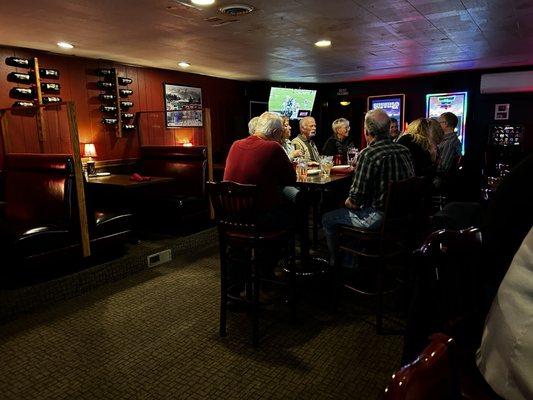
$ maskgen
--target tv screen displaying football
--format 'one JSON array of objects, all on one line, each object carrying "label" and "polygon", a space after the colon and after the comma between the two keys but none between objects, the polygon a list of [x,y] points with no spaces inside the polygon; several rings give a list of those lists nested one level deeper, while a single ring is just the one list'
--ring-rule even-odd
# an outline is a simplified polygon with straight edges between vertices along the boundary
[{"label": "tv screen displaying football", "polygon": [[291,119],[299,119],[311,115],[317,90],[272,87],[270,93],[268,105],[269,111],[278,113]]}]

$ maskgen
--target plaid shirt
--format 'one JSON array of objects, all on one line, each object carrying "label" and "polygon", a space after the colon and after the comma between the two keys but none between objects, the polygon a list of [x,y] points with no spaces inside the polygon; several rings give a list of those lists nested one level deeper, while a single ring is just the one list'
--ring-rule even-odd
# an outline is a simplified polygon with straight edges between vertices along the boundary
[{"label": "plaid shirt", "polygon": [[414,168],[410,152],[406,147],[391,141],[389,137],[384,139],[377,139],[361,152],[358,158],[353,181],[349,195],[356,205],[362,207],[373,207],[381,211],[383,210],[389,182],[403,180],[414,176]]},{"label": "plaid shirt", "polygon": [[457,159],[461,154],[461,143],[456,133],[447,133],[443,138],[442,142],[438,145],[438,149],[440,157],[439,162],[438,168],[438,172],[443,173],[449,172],[452,167],[456,164]]}]

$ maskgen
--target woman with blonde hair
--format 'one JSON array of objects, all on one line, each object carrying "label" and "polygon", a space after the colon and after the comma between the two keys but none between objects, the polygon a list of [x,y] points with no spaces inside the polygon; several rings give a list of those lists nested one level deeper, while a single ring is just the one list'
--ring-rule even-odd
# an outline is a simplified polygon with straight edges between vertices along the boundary
[{"label": "woman with blonde hair", "polygon": [[438,165],[439,155],[438,150],[438,146],[442,141],[444,136],[444,132],[440,124],[436,118],[427,118],[428,126],[428,137],[430,144],[430,150],[434,164]]},{"label": "woman with blonde hair", "polygon": [[291,128],[289,118],[286,116],[282,116],[283,124],[283,134],[280,145],[281,144],[291,162],[296,158],[302,156],[302,150],[296,150],[290,139],[291,133]]},{"label": "woman with blonde hair", "polygon": [[409,124],[404,134],[398,138],[397,143],[403,145],[408,148],[412,156],[416,176],[424,176],[433,175],[434,171],[434,167],[433,158],[431,154],[431,144],[429,138],[429,126],[427,120],[424,118],[418,118]]}]

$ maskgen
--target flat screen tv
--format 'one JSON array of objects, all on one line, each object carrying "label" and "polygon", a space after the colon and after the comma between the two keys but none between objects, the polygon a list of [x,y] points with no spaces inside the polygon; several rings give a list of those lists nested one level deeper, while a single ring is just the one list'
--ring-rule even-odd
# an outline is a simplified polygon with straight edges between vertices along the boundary
[{"label": "flat screen tv", "polygon": [[370,96],[368,97],[367,110],[369,111],[375,109],[382,109],[388,114],[390,118],[395,118],[398,122],[398,126],[401,132],[403,130],[405,121],[404,122],[405,114],[404,110],[405,100],[405,94],[395,94],[391,95]]},{"label": "flat screen tv", "polygon": [[462,155],[465,155],[465,135],[466,137],[465,127],[467,111],[467,92],[455,92],[451,93],[426,94],[426,117],[429,118],[433,117],[438,118],[443,112],[453,112],[458,118],[458,124],[456,128],[456,133],[457,133],[462,145]]},{"label": "flat screen tv", "polygon": [[316,95],[316,90],[306,89],[297,89],[276,87],[272,87],[270,93],[268,104],[268,110],[272,112],[276,112],[291,119],[299,119],[311,115]]}]

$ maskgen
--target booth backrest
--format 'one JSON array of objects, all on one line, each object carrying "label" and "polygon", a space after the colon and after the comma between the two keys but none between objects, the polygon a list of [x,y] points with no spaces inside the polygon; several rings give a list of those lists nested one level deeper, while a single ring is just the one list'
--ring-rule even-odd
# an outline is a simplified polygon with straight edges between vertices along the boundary
[{"label": "booth backrest", "polygon": [[70,155],[28,154],[12,154],[5,157],[4,185],[4,192],[6,204],[4,214],[7,220],[29,225],[50,224],[61,226],[68,226],[71,220],[72,206],[72,191],[70,186],[74,183],[71,178],[72,170],[72,159]]},{"label": "booth backrest", "polygon": [[157,176],[170,177],[175,179],[175,191],[180,194],[199,197],[204,197],[207,174],[207,150],[205,146],[194,146],[190,147],[182,146],[141,146],[141,153],[143,173],[150,176]]}]

